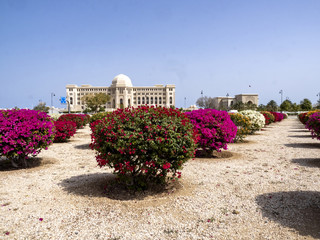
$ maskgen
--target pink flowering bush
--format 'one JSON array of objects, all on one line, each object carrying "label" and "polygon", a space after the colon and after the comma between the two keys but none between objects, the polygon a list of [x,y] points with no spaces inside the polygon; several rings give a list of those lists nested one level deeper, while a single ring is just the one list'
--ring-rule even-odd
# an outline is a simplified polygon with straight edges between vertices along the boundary
[{"label": "pink flowering bush", "polygon": [[320,140],[320,112],[316,112],[309,116],[309,117],[306,123],[305,127],[310,130],[313,138],[318,138],[316,139]]},{"label": "pink flowering bush", "polygon": [[285,118],[285,114],[277,112],[271,112],[271,114],[273,114],[275,118],[275,122],[279,122],[283,120]]},{"label": "pink flowering bush", "polygon": [[62,114],[58,119],[58,121],[71,121],[76,123],[77,129],[83,128],[89,121],[90,117],[89,115],[85,114]]},{"label": "pink flowering bush", "polygon": [[199,133],[198,148],[202,148],[197,150],[197,156],[212,156],[213,151],[221,151],[221,149],[227,149],[227,144],[231,142],[235,139],[237,132],[237,128],[226,111],[220,111],[213,109],[200,109],[198,110],[194,110],[186,113],[194,127],[194,130]]},{"label": "pink flowering bush", "polygon": [[72,136],[76,133],[76,123],[71,121],[55,121],[54,123],[56,130],[55,139],[54,137],[54,142],[65,142]]},{"label": "pink flowering bush", "polygon": [[96,159],[100,167],[107,166],[114,168],[114,172],[118,177],[118,179],[133,189],[145,189],[149,187],[151,183],[164,184],[169,177],[174,178],[180,178],[181,174],[178,170],[182,169],[183,164],[189,159],[193,157],[196,145],[196,136],[194,132],[193,127],[186,115],[178,110],[158,107],[152,107],[144,106],[136,108],[119,109],[109,114],[104,118],[91,123],[92,137],[91,149],[96,150]]},{"label": "pink flowering bush", "polygon": [[49,115],[44,112],[25,109],[17,110],[14,109],[10,110],[0,110],[0,156],[4,156],[11,160],[13,166],[18,167],[28,167],[27,160],[29,155],[36,156],[42,149],[46,149],[52,142],[54,138],[55,130],[54,124]]}]

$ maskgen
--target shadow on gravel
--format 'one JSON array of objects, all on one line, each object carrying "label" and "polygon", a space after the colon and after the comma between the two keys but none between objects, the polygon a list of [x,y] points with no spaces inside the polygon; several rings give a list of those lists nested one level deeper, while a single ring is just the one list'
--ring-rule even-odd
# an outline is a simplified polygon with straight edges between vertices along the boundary
[{"label": "shadow on gravel", "polygon": [[292,159],[292,162],[298,164],[302,166],[311,167],[313,167],[320,168],[320,158],[300,158],[298,159]]},{"label": "shadow on gravel", "polygon": [[150,187],[151,190],[135,192],[127,189],[124,185],[119,183],[116,179],[116,175],[109,173],[96,173],[94,174],[87,174],[76,176],[63,180],[59,185],[63,187],[63,189],[69,193],[78,195],[83,196],[96,197],[107,198],[115,200],[142,200],[147,197],[155,195],[158,197],[166,196],[171,193],[175,192],[183,187],[179,182],[174,182],[166,185],[158,186],[154,186]]},{"label": "shadow on gravel", "polygon": [[11,161],[7,159],[2,157],[1,159],[0,157],[0,172],[3,171],[9,171],[26,170],[33,169],[49,164],[53,164],[55,160],[51,159],[45,159],[37,157],[31,158],[28,159],[28,167],[26,168],[16,168],[12,166]]},{"label": "shadow on gravel", "polygon": [[292,143],[288,144],[284,144],[285,146],[295,148],[320,148],[320,143]]},{"label": "shadow on gravel", "polygon": [[290,130],[289,132],[301,133],[305,132],[309,132],[311,131],[304,129],[300,129],[302,130]]},{"label": "shadow on gravel", "polygon": [[320,238],[320,192],[310,191],[294,191],[290,192],[278,192],[260,195],[256,199],[257,204],[261,207],[263,217],[266,217],[273,221],[275,221],[286,227],[292,228],[298,231],[300,235],[307,236],[311,236],[314,238]]},{"label": "shadow on gravel", "polygon": [[77,149],[84,150],[91,149],[89,145],[90,144],[80,144],[82,145],[77,145],[73,147]]},{"label": "shadow on gravel", "polygon": [[298,138],[312,138],[311,134],[309,135],[290,135],[287,137]]}]

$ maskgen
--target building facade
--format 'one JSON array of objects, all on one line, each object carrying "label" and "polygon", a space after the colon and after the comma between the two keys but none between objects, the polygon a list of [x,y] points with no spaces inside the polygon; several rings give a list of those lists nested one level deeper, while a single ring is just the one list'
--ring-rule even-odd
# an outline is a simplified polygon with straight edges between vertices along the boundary
[{"label": "building facade", "polygon": [[255,104],[257,107],[259,102],[258,94],[239,94],[232,97],[227,96],[225,97],[215,97],[214,100],[214,108],[217,109],[231,109],[234,104],[240,102],[250,104]]},{"label": "building facade", "polygon": [[175,85],[156,85],[148,87],[134,87],[129,77],[123,74],[118,74],[112,81],[110,87],[102,86],[104,87],[96,87],[89,85],[83,85],[79,86],[71,84],[66,85],[66,98],[70,105],[70,111],[82,111],[86,108],[85,104],[82,100],[83,96],[91,94],[104,93],[110,96],[110,100],[105,106],[107,111],[111,111],[118,108],[125,107],[137,107],[142,105],[155,106],[159,106],[168,107],[175,106]]}]

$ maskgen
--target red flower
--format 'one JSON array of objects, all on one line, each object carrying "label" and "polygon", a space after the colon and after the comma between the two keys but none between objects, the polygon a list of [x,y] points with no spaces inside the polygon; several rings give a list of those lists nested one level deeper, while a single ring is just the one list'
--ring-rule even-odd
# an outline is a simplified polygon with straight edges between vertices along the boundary
[{"label": "red flower", "polygon": [[170,168],[171,164],[168,162],[163,165],[163,169],[167,169]]}]

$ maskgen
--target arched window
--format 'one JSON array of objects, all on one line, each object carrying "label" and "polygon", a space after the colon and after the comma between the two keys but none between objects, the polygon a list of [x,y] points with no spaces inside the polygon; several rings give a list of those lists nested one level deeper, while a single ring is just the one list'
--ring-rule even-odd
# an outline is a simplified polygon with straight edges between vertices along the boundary
[{"label": "arched window", "polygon": [[138,97],[138,104],[140,105],[141,104],[140,97]]},{"label": "arched window", "polygon": [[151,97],[150,102],[151,100],[151,104],[153,104],[153,97]]},{"label": "arched window", "polygon": [[128,107],[132,106],[131,105],[130,103],[130,99],[128,99]]},{"label": "arched window", "polygon": [[74,98],[70,97],[70,102],[71,106],[73,103],[73,99]]},{"label": "arched window", "polygon": [[159,97],[159,104],[162,104],[162,97]]},{"label": "arched window", "polygon": [[155,104],[157,104],[157,97],[155,97]]},{"label": "arched window", "polygon": [[149,97],[146,97],[146,104],[149,104]]},{"label": "arched window", "polygon": [[142,104],[145,104],[145,99],[146,98],[142,97]]},{"label": "arched window", "polygon": [[172,97],[170,97],[170,104],[172,104]]}]

